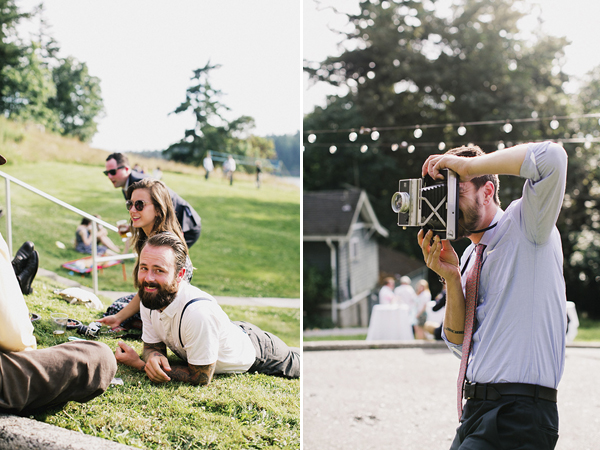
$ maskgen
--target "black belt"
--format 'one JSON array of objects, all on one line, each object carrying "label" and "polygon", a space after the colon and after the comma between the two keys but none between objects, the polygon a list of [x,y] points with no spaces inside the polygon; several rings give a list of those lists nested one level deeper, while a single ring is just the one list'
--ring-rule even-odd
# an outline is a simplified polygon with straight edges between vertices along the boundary
[{"label": "black belt", "polygon": [[503,396],[507,396],[514,395],[531,397],[537,399],[541,399],[557,403],[557,390],[542,386],[530,384],[516,383],[507,383],[485,384],[466,382],[464,388],[464,399],[487,400],[497,401]]}]

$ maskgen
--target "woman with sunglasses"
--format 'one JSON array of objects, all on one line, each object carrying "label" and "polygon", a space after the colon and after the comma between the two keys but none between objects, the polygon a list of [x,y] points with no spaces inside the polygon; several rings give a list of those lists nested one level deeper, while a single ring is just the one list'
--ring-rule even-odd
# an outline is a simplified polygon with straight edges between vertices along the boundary
[{"label": "woman with sunglasses", "polygon": [[[128,189],[126,206],[130,214],[132,233],[132,243],[134,251],[139,255],[147,239],[154,234],[169,231],[175,233],[184,243],[185,240],[176,216],[169,191],[165,184],[158,180],[150,178],[145,178],[130,185]],[[133,328],[141,329],[141,319],[139,315],[140,301],[138,293],[119,298],[108,308],[104,318],[97,320],[114,329],[120,326],[124,329]],[[188,257],[184,281],[191,282],[193,267]]]}]

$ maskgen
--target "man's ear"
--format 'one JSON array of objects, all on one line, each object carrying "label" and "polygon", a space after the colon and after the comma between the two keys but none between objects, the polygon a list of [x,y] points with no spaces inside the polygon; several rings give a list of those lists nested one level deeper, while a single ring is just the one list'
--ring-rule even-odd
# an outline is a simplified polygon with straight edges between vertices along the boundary
[{"label": "man's ear", "polygon": [[484,199],[490,201],[488,202],[493,202],[494,200],[495,190],[494,185],[491,181],[487,181],[483,187],[484,193]]},{"label": "man's ear", "polygon": [[183,279],[185,275],[186,271],[186,269],[184,266],[178,273],[176,278],[178,283],[180,283]]}]

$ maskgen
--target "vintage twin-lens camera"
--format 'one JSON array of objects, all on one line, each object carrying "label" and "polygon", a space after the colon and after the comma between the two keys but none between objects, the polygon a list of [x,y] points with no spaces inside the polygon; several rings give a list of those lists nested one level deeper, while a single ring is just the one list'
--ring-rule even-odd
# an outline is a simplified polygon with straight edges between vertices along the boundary
[{"label": "vintage twin-lens camera", "polygon": [[459,189],[459,179],[455,172],[444,168],[441,172],[444,176],[444,180],[435,180],[428,175],[421,179],[408,179],[399,181],[399,190],[392,198],[392,209],[398,213],[398,226],[409,227],[421,227],[426,231],[430,229],[442,239],[453,240],[457,238],[459,211],[458,207]]}]

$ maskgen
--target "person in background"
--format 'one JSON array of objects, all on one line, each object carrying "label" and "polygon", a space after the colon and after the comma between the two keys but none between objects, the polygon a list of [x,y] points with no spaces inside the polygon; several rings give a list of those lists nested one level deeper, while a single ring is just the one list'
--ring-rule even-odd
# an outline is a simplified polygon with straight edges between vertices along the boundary
[{"label": "person in background", "polygon": [[408,306],[413,311],[416,298],[416,293],[414,289],[411,284],[411,279],[407,276],[402,276],[400,279],[400,285],[394,289],[394,293],[396,297],[396,302],[400,304],[404,304]]},{"label": "person in background", "polygon": [[[76,229],[75,246],[75,250],[81,253],[88,254],[92,254],[92,222],[89,218],[83,217],[81,223]],[[106,229],[99,224],[97,226],[97,251],[99,255],[115,255],[120,253],[119,247],[115,245],[109,237]]]},{"label": "person in background", "polygon": [[427,316],[426,306],[431,300],[431,294],[427,280],[422,279],[417,282],[415,309],[416,313],[415,314],[414,331],[416,339],[425,339],[424,328]]},{"label": "person in background", "polygon": [[[131,220],[133,249],[139,255],[146,240],[151,236],[155,234],[169,231],[177,235],[183,240],[183,235],[175,215],[169,191],[163,182],[150,178],[145,178],[129,186],[127,195],[130,199],[126,204],[128,208]],[[133,328],[140,329],[142,325],[140,314],[140,297],[136,294],[130,294],[116,300],[107,310],[104,318],[97,320],[115,330],[119,327],[126,329]],[[190,283],[194,269],[189,258],[184,282]]]},{"label": "person in background", "polygon": [[256,184],[257,188],[260,188],[261,182],[262,170],[261,165],[261,161],[259,160],[257,160],[255,164],[256,168]]},{"label": "person in background", "polygon": [[[187,257],[187,246],[176,234],[166,232],[156,234],[149,238],[142,249],[134,271],[138,294],[142,300],[141,312],[143,323],[143,359],[127,344],[119,342],[114,355],[119,362],[140,370],[144,370],[151,381],[161,383],[176,381],[199,385],[208,385],[216,373],[259,373],[290,378],[300,378],[300,350],[290,348],[279,338],[247,322],[232,322],[213,297],[188,283],[183,282]],[[187,365],[172,365],[167,358],[167,346],[184,361]]]},{"label": "person in background", "polygon": [[214,170],[214,166],[210,151],[208,151],[204,159],[203,160],[203,166],[205,170],[205,179],[208,180],[210,173]]},{"label": "person in background", "polygon": [[162,170],[157,166],[155,170],[154,170],[152,175],[154,179],[161,180],[162,178]]},{"label": "person in background", "polygon": [[[424,329],[425,331],[433,336],[435,340],[442,340],[441,332],[442,333],[443,322],[436,322],[428,320],[425,322]],[[442,288],[442,290],[435,298],[435,304],[432,308],[433,312],[441,311],[440,315],[444,312],[446,303],[446,285],[444,281]]]},{"label": "person in background", "polygon": [[[130,168],[128,159],[123,153],[113,153],[108,156],[105,163],[106,169],[104,172],[115,188],[121,188],[125,199],[128,200],[127,191],[130,185],[148,176],[135,171]],[[197,241],[201,233],[201,220],[199,215],[190,204],[169,188],[170,197],[175,210],[175,214],[180,225],[186,242],[189,248]]]},{"label": "person in background", "polygon": [[233,177],[234,173],[236,170],[236,164],[235,159],[231,156],[233,155],[229,155],[227,161],[223,164],[223,168],[224,174],[229,180],[231,186],[233,183]]},{"label": "person in background", "polygon": [[394,295],[395,279],[392,277],[386,277],[384,280],[384,284],[381,288],[379,292],[379,304],[391,304],[395,303],[395,293]]},{"label": "person in background", "polygon": [[[0,384],[1,388],[0,403],[0,413],[27,415],[50,408],[61,407],[69,401],[86,402],[102,394],[108,387],[117,370],[117,366],[114,355],[106,344],[92,341],[80,341],[70,342],[44,349],[37,349],[37,344],[27,306],[11,261],[7,243],[0,233],[0,325]],[[0,155],[0,165],[6,163],[6,159]],[[28,245],[32,252],[34,245]]]}]

